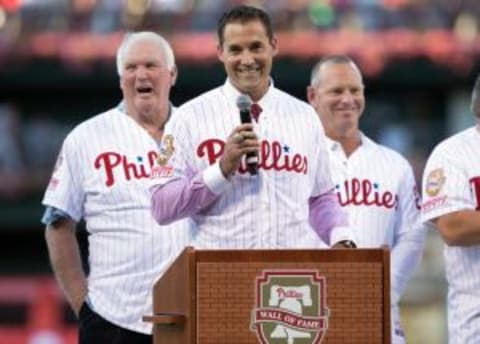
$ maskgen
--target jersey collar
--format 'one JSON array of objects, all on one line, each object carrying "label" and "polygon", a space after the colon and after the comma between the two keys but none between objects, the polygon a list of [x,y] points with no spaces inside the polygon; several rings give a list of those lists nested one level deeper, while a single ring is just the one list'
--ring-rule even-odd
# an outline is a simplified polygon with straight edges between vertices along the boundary
[{"label": "jersey collar", "polygon": [[[375,143],[369,138],[361,131],[360,132],[360,137],[361,143],[358,149],[369,149],[375,146]],[[337,141],[334,140],[327,136],[325,136],[326,141],[328,150],[331,151],[335,151],[340,148],[341,149],[342,148],[341,144]]]},{"label": "jersey collar", "polygon": [[[263,111],[262,113],[267,112],[271,112],[270,109],[273,109],[273,105],[274,97],[273,95],[275,91],[274,82],[271,77],[268,89],[264,96],[257,102],[261,107]],[[242,93],[235,88],[228,78],[227,78],[222,88],[223,91],[230,103],[236,104],[237,99]]]}]

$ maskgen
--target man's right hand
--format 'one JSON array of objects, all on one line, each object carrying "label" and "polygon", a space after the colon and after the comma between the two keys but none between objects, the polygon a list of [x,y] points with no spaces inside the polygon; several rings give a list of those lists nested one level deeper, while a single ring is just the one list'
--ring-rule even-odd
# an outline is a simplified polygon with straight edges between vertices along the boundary
[{"label": "man's right hand", "polygon": [[74,312],[77,316],[88,292],[86,275],[83,270],[79,248],[75,229],[76,225],[73,220],[64,218],[48,225],[45,231],[45,237],[49,253],[50,262],[58,283],[71,307]]},{"label": "man's right hand", "polygon": [[253,129],[253,124],[249,123],[242,124],[235,128],[229,136],[226,141],[223,154],[220,160],[220,168],[224,176],[228,179],[239,167],[244,155],[250,152],[258,153],[260,147],[260,143]]}]

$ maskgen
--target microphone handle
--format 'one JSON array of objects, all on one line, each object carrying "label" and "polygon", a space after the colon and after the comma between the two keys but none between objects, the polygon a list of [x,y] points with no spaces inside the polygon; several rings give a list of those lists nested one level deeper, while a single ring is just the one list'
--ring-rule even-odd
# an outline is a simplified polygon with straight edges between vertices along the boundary
[{"label": "microphone handle", "polygon": [[[258,157],[256,153],[252,152],[246,154],[246,161],[248,170],[251,176],[252,175],[256,175],[258,172]],[[244,109],[240,110],[240,115],[241,123],[243,124],[252,122],[250,112],[248,109]]]},{"label": "microphone handle", "polygon": [[247,123],[251,123],[252,122],[250,112],[248,109],[244,109],[240,110],[240,115],[241,123],[243,124]]}]

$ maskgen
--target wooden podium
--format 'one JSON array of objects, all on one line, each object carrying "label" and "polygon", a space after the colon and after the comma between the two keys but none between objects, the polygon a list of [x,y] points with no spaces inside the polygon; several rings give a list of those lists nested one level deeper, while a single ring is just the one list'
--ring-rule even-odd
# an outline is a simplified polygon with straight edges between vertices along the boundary
[{"label": "wooden podium", "polygon": [[390,280],[389,253],[387,249],[274,250],[197,250],[187,247],[163,276],[156,283],[153,290],[153,315],[144,317],[145,321],[154,322],[154,344],[212,344],[269,343],[273,344],[342,343],[390,343]]}]

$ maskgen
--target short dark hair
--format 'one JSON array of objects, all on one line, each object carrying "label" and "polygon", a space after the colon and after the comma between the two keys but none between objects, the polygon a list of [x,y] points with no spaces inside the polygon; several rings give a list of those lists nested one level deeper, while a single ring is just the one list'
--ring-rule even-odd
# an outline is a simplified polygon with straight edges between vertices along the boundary
[{"label": "short dark hair", "polygon": [[265,28],[268,37],[271,42],[273,39],[273,31],[272,24],[270,18],[266,12],[259,8],[251,6],[244,5],[240,5],[233,8],[227,12],[226,11],[218,21],[217,30],[217,34],[220,46],[224,44],[224,31],[227,24],[237,22],[243,24],[248,22],[257,20],[261,22]]},{"label": "short dark hair", "polygon": [[472,92],[471,105],[471,109],[473,113],[476,117],[480,118],[480,74],[479,74],[476,79]]}]

